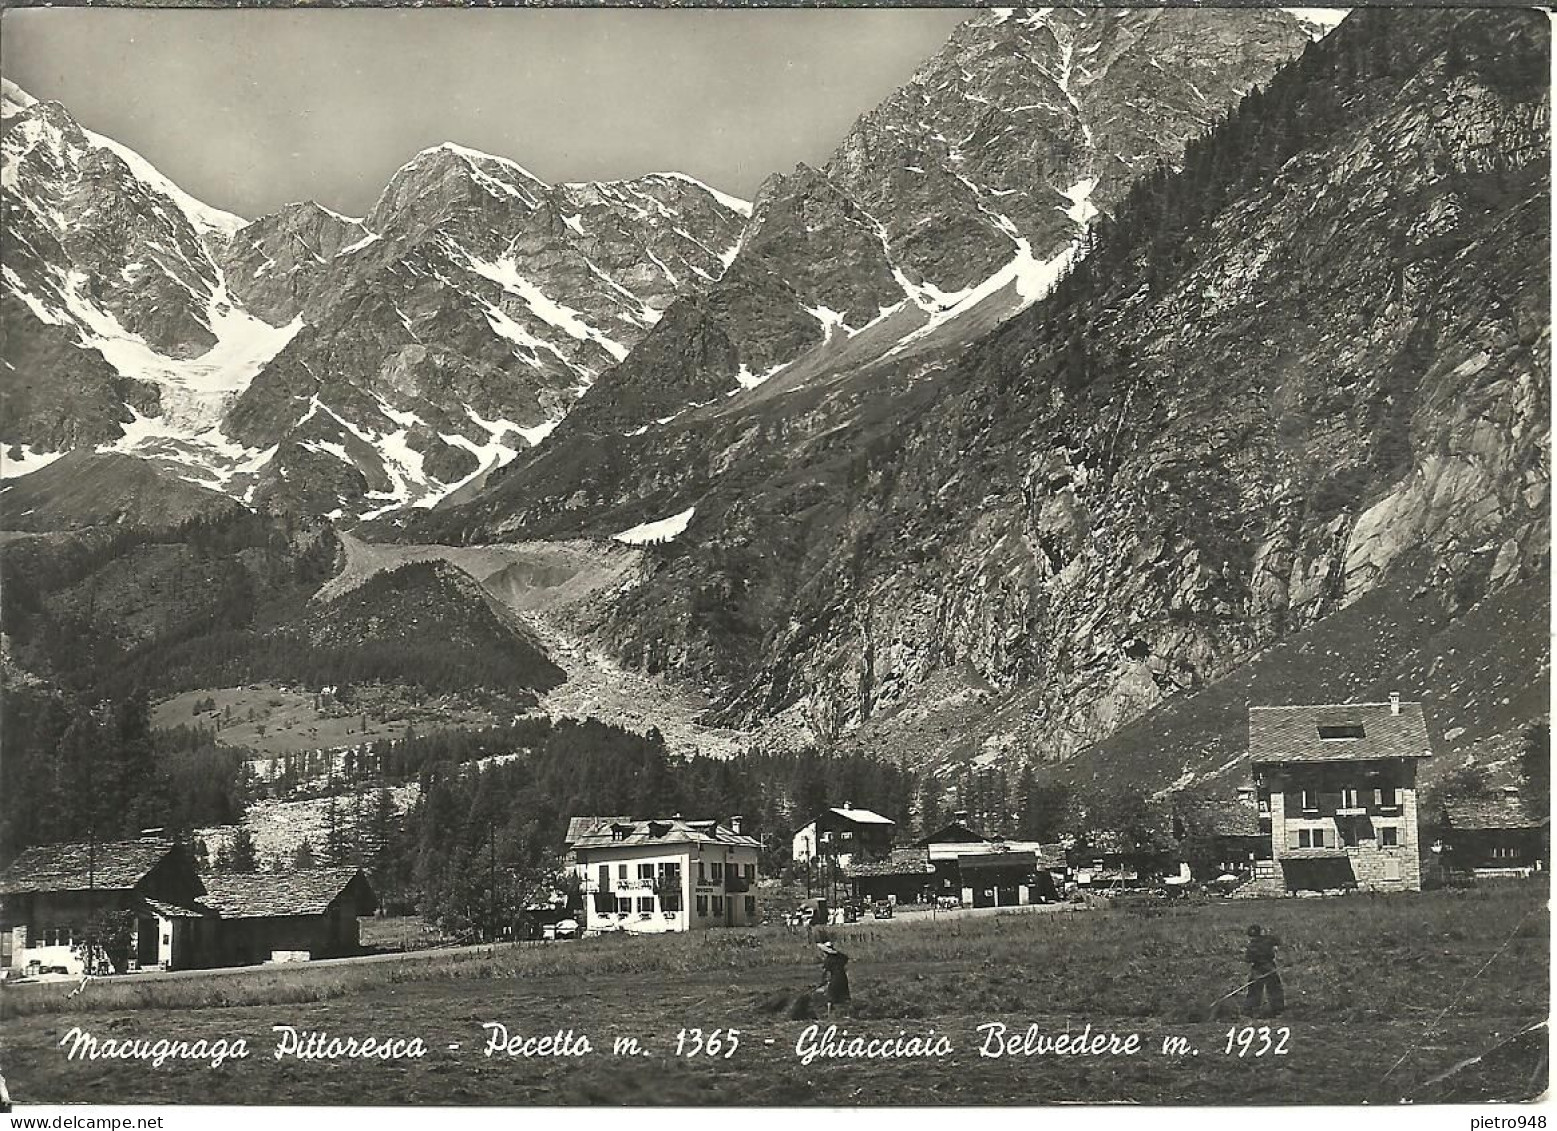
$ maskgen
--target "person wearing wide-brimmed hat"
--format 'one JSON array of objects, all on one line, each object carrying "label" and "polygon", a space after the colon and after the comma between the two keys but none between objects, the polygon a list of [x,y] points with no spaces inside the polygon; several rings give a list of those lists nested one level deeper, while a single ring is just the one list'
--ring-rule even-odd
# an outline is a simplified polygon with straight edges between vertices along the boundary
[{"label": "person wearing wide-brimmed hat", "polygon": [[824,983],[817,990],[825,994],[829,1016],[835,1006],[845,1006],[851,999],[849,984],[846,971],[848,956],[829,941],[824,941],[817,944],[825,977]]}]

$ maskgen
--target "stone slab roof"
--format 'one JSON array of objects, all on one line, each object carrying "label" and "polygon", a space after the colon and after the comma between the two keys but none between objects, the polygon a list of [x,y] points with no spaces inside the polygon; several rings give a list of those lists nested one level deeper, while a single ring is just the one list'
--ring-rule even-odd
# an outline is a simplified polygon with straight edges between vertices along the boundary
[{"label": "stone slab roof", "polygon": [[1518,798],[1489,798],[1449,802],[1445,807],[1450,826],[1460,830],[1527,829],[1540,827],[1549,822],[1549,818],[1543,818],[1533,812]]},{"label": "stone slab roof", "polygon": [[1387,703],[1372,703],[1250,707],[1250,756],[1253,763],[1311,763],[1431,757],[1431,752],[1421,703],[1402,703],[1397,715]]},{"label": "stone slab roof", "polygon": [[852,877],[932,875],[935,869],[924,848],[901,848],[892,850],[886,859],[879,861],[853,863],[846,871]]},{"label": "stone slab roof", "polygon": [[207,893],[200,901],[225,919],[274,917],[322,914],[355,884],[358,889],[348,894],[356,900],[359,914],[370,914],[376,903],[371,887],[359,867],[346,866],[267,873],[218,873],[204,877]]},{"label": "stone slab roof", "polygon": [[0,894],[96,890],[131,890],[176,847],[171,839],[146,837],[132,840],[96,843],[72,843],[36,846],[23,851],[0,876]]}]

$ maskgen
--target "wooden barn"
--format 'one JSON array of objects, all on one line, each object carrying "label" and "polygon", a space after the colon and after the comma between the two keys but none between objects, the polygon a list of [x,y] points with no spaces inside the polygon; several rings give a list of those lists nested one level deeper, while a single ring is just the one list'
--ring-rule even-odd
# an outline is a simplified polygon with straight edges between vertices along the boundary
[{"label": "wooden barn", "polygon": [[206,892],[201,902],[219,917],[216,951],[217,965],[238,965],[268,961],[291,961],[343,956],[360,952],[359,917],[374,913],[377,900],[363,871],[355,867],[335,867],[272,873],[220,874],[205,877]]},{"label": "wooden barn", "polygon": [[1548,866],[1550,817],[1539,814],[1511,791],[1501,797],[1450,802],[1445,806],[1442,825],[1442,865],[1451,872],[1466,872],[1480,876],[1526,876],[1545,871]]}]

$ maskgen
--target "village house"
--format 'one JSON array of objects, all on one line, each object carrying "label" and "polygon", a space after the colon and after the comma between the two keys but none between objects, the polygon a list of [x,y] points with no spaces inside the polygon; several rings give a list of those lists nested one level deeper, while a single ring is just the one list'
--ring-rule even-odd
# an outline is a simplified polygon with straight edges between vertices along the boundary
[{"label": "village house", "polygon": [[866,809],[856,808],[846,801],[841,807],[827,809],[795,833],[792,839],[792,860],[807,866],[811,861],[828,860],[839,868],[847,869],[852,863],[883,859],[892,851],[897,827],[891,819]]},{"label": "village house", "polygon": [[1508,787],[1496,798],[1448,801],[1442,814],[1441,859],[1444,869],[1453,873],[1469,873],[1476,876],[1528,876],[1545,871],[1549,865],[1549,816],[1539,814],[1520,797],[1516,788]]},{"label": "village house", "polygon": [[1421,890],[1416,785],[1418,761],[1431,756],[1424,713],[1420,703],[1402,703],[1397,693],[1388,702],[1258,707],[1250,708],[1250,756],[1260,814],[1269,816],[1271,864],[1256,870],[1256,886],[1274,892],[1362,890]]},{"label": "village house", "polygon": [[150,830],[140,838],[124,841],[36,846],[23,851],[0,876],[0,961],[6,970],[22,972],[48,971],[78,975],[85,972],[85,929],[112,913],[127,912],[134,914],[128,961],[128,970],[196,965],[191,959],[205,952],[211,940],[195,902],[205,891],[188,847],[160,835],[160,830]]},{"label": "village house", "polygon": [[374,893],[359,868],[340,868],[257,874],[200,876],[187,846],[152,831],[132,841],[37,846],[22,852],[0,876],[0,966],[17,973],[87,973],[86,935],[92,925],[117,912],[131,915],[129,952],[123,973],[152,969],[187,969],[350,954],[358,950],[357,916],[374,911]]},{"label": "village house", "polygon": [[741,832],[742,819],[736,815],[725,825],[713,820],[594,818],[573,818],[567,835],[572,861],[585,898],[585,931],[592,932],[658,933],[757,924],[760,916],[755,892],[760,845],[756,839]]},{"label": "village house", "polygon": [[1243,879],[1253,875],[1261,862],[1272,860],[1272,851],[1268,809],[1261,811],[1254,785],[1240,787],[1234,797],[1176,797],[1174,806],[1173,835],[1181,844],[1192,878],[1204,881],[1231,874]]},{"label": "village house", "polygon": [[988,837],[969,826],[967,812],[958,811],[951,822],[915,843],[924,851],[933,873],[932,894],[934,898],[955,898],[959,904],[977,907],[1025,905],[1040,899],[1055,899],[1057,889],[1052,875],[1057,870],[1063,878],[1066,866],[1061,846]]}]

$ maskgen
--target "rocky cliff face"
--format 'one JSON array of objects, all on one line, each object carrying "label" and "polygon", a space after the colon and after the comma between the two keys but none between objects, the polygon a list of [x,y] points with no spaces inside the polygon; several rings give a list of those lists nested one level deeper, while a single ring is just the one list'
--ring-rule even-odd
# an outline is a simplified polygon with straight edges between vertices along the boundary
[{"label": "rocky cliff face", "polygon": [[7,84],[4,116],[7,246],[3,317],[9,475],[26,472],[74,447],[105,444],[256,506],[353,516],[435,499],[484,475],[545,436],[601,371],[620,361],[676,298],[717,280],[732,257],[748,207],[688,177],[662,173],[610,184],[546,185],[513,162],[450,144],[424,151],[396,173],[367,218],[349,218],[307,201],[249,223],[194,201],[129,150],[80,128],[59,105],[39,102]]},{"label": "rocky cliff face", "polygon": [[[862,332],[876,353],[934,344],[941,325],[978,309],[986,323],[998,321],[1036,300],[1077,253],[1088,223],[1111,206],[1142,171],[1180,160],[1185,145],[1308,43],[1309,29],[1287,12],[1250,10],[1059,10],[990,10],[965,22],[907,85],[860,119],[825,166],[773,177],[760,190],[740,252],[726,277],[649,335],[642,351],[603,378],[565,433],[623,431],[759,385]],[[824,372],[838,366],[816,358]]]},{"label": "rocky cliff face", "polygon": [[720,721],[767,726],[770,733],[837,741],[952,699],[982,702],[961,724],[992,755],[1068,758],[1183,691],[1206,685],[1247,658],[1407,576],[1453,613],[1541,574],[1548,558],[1550,465],[1547,23],[1526,13],[1369,11],[1355,14],[1185,156],[1183,172],[1156,171],[1119,199],[1088,257],[1057,291],[948,363],[881,365],[824,389],[793,389],[744,412],[703,410],[657,431],[651,448],[624,444],[526,467],[536,478],[449,513],[449,531],[473,540],[516,531],[612,533],[641,520],[694,511],[683,532],[657,551],[639,586],[596,608],[589,628],[637,666],[693,677],[725,701]]}]

